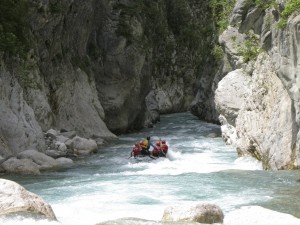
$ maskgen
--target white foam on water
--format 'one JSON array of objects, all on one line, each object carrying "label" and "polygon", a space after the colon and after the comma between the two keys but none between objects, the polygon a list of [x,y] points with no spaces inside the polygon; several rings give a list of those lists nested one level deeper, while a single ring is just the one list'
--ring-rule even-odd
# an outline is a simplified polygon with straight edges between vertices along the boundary
[{"label": "white foam on water", "polygon": [[234,162],[234,165],[235,169],[244,170],[263,170],[262,163],[259,161],[249,156],[247,158],[247,156],[245,157],[241,157],[237,158]]},{"label": "white foam on water", "polygon": [[117,199],[121,195],[115,195],[110,195],[105,196],[101,195],[94,195],[81,197],[67,201],[62,204],[55,204],[52,206],[55,213],[60,221],[64,225],[93,225],[105,221],[128,217],[132,217],[145,219],[152,220],[159,220],[162,218],[162,214],[164,210],[164,206],[160,205],[153,205],[139,206],[138,208],[136,204],[130,204],[125,202],[125,199]]},{"label": "white foam on water", "polygon": [[122,172],[126,175],[177,175],[187,173],[207,173],[216,172],[220,171],[233,169],[244,170],[262,170],[262,166],[261,163],[254,159],[249,157],[242,157],[235,159],[224,160],[224,158],[218,156],[220,153],[209,151],[190,153],[183,154],[179,152],[174,151],[171,149],[169,149],[167,158],[160,158],[156,160],[152,160],[146,159],[148,161],[144,162],[143,161],[136,163],[128,163],[127,167],[137,169],[137,171],[128,171]]},{"label": "white foam on water", "polygon": [[225,215],[224,221],[224,225],[300,225],[300,219],[297,218],[291,215],[274,211],[258,206],[245,206],[238,209],[230,212]]},{"label": "white foam on water", "polygon": [[[132,158],[127,160],[130,150],[134,142],[143,135],[138,133],[138,137],[121,136],[119,140],[131,142],[127,144],[116,144],[106,149],[105,154],[105,164],[102,157],[88,163],[93,170],[81,171],[76,170],[76,174],[68,173],[66,178],[69,182],[58,180],[58,186],[48,191],[60,192],[62,197],[50,203],[60,223],[30,219],[20,219],[15,221],[7,219],[4,224],[0,218],[0,224],[13,225],[17,224],[24,225],[94,225],[101,222],[126,217],[133,217],[155,221],[159,221],[167,205],[191,203],[196,204],[200,199],[209,201],[221,206],[226,213],[227,225],[249,225],[241,222],[244,217],[248,216],[250,221],[260,215],[261,209],[240,211],[234,210],[239,205],[246,205],[257,204],[257,201],[263,198],[268,199],[272,197],[272,191],[258,190],[254,187],[238,188],[240,184],[230,184],[220,178],[223,174],[230,176],[227,170],[262,170],[261,163],[252,158],[246,157],[237,158],[236,150],[232,147],[225,146],[221,138],[207,138],[203,136],[185,134],[192,133],[189,129],[184,129],[185,125],[179,126],[176,134],[169,133],[164,139],[168,140],[169,150],[166,158],[160,158],[154,161],[148,158],[137,160]],[[222,191],[228,186],[220,187],[218,181],[229,186],[228,191]],[[268,218],[263,218],[258,224],[269,225],[262,220],[268,221]],[[159,135],[155,134],[151,136],[153,141],[159,139]],[[221,171],[227,171],[223,173],[208,174]],[[207,129],[199,126],[198,131]],[[295,224],[282,223],[282,225],[297,225]],[[295,221],[288,217],[287,221]],[[75,177],[71,181],[69,176]],[[63,192],[69,192],[64,196]]]},{"label": "white foam on water", "polygon": [[20,216],[16,216],[12,218],[13,217],[7,217],[3,216],[5,217],[0,217],[0,224],[3,225],[61,225],[61,223],[56,221],[52,221],[45,219],[37,219]]}]

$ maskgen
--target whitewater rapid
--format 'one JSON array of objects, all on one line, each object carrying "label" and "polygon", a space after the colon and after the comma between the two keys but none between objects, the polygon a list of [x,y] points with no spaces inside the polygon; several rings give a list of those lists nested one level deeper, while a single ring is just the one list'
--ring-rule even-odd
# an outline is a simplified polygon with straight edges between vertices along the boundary
[{"label": "whitewater rapid", "polygon": [[[43,225],[94,225],[99,223],[104,224],[159,224],[165,208],[171,205],[194,205],[200,202],[207,202],[219,205],[225,214],[225,225],[242,224],[243,219],[248,217],[248,221],[253,221],[259,217],[263,218],[254,224],[278,224],[282,217],[286,224],[299,224],[297,219],[290,215],[280,213],[296,214],[299,204],[292,199],[298,187],[297,175],[294,171],[271,172],[262,170],[261,163],[249,157],[237,158],[236,151],[233,146],[226,146],[222,140],[219,126],[202,122],[188,113],[161,116],[161,122],[152,129],[145,129],[138,133],[121,135],[118,141],[105,146],[99,149],[98,153],[87,158],[78,159],[75,166],[64,170],[45,173],[38,177],[8,177],[24,186],[28,190],[41,196],[51,205],[57,217],[59,222],[29,218],[23,216],[5,217],[0,218],[0,224]],[[128,159],[134,143],[144,138],[150,134],[153,140],[165,139],[169,147],[168,157],[155,160],[148,158],[142,160],[132,158]],[[268,215],[270,212],[280,216],[266,219],[261,214]],[[290,191],[286,193],[279,192],[285,189]]]}]

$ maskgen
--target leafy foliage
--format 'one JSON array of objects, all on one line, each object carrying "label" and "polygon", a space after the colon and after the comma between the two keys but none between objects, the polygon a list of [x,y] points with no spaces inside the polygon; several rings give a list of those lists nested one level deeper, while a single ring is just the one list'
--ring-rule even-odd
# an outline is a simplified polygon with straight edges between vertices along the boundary
[{"label": "leafy foliage", "polygon": [[241,45],[240,43],[238,46],[238,54],[242,56],[243,58],[243,62],[246,63],[250,61],[255,61],[258,55],[262,50],[259,46],[259,41],[257,36],[251,31],[247,33],[247,40]]},{"label": "leafy foliage", "polygon": [[215,44],[212,50],[212,54],[216,60],[222,60],[224,56],[224,53],[220,45]]},{"label": "leafy foliage", "polygon": [[291,15],[296,11],[300,9],[300,0],[287,0],[285,6],[284,10],[282,12],[282,17],[277,25],[279,29],[285,28],[287,24],[287,21],[290,15]]},{"label": "leafy foliage", "polygon": [[211,9],[212,7],[213,14],[216,19],[218,28],[220,31],[221,32],[225,30],[228,26],[229,25],[229,21],[230,15],[233,9],[236,2],[236,0],[222,0],[224,1],[216,0],[211,0],[210,3]]},{"label": "leafy foliage", "polygon": [[275,1],[277,0],[255,0],[255,5],[261,8],[266,9],[272,7],[276,7],[277,9],[278,3]]}]

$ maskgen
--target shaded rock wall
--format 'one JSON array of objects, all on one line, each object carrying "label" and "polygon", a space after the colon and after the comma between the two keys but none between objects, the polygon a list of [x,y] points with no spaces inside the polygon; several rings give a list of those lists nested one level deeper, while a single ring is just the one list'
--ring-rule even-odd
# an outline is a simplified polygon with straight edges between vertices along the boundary
[{"label": "shaded rock wall", "polygon": [[[24,48],[11,51],[1,49],[0,118],[1,127],[0,134],[0,155],[6,157],[27,149],[45,150],[43,132],[51,128],[69,130],[74,130],[79,136],[106,139],[115,138],[115,134],[138,129],[159,119],[159,113],[186,111],[194,97],[194,82],[208,57],[213,33],[212,27],[204,27],[211,19],[208,1],[200,2],[194,0],[184,1],[159,0],[154,2],[146,0],[140,1],[92,0],[66,1],[46,1],[28,1],[28,10],[19,11],[23,16],[23,27],[16,34]],[[20,2],[14,2],[16,9]],[[4,23],[4,28],[4,32],[8,32]]]}]

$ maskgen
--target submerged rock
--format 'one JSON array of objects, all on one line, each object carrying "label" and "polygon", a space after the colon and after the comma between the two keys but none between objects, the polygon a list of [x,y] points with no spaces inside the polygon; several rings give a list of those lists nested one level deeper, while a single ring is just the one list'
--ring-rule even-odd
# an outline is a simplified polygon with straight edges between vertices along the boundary
[{"label": "submerged rock", "polygon": [[11,213],[22,212],[37,213],[45,216],[50,219],[56,220],[56,217],[50,205],[44,201],[41,197],[28,191],[24,188],[18,184],[10,180],[0,179],[0,215],[3,215]]},{"label": "submerged rock", "polygon": [[202,204],[198,204],[195,206],[191,206],[187,208],[185,208],[181,206],[171,206],[166,208],[163,215],[162,221],[166,222],[179,221],[195,222],[202,223],[210,224],[217,223],[222,223],[223,221],[224,216],[222,211],[220,207],[216,205],[205,203],[200,203]]}]

